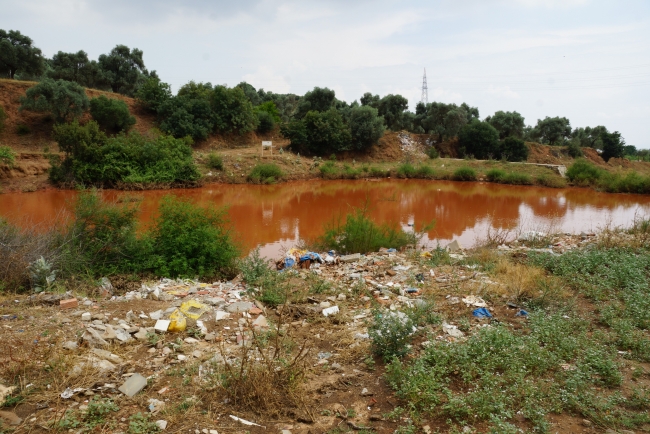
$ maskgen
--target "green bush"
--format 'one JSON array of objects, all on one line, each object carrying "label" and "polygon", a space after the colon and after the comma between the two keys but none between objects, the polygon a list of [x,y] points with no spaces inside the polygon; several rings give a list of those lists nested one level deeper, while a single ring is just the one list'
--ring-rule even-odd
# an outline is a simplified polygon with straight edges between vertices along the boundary
[{"label": "green bush", "polygon": [[488,181],[498,183],[504,184],[523,185],[532,185],[533,181],[530,175],[524,173],[510,172],[506,172],[502,170],[498,169],[490,169],[486,174]]},{"label": "green bush", "polygon": [[229,88],[222,86],[215,86],[210,95],[210,102],[214,123],[214,127],[217,132],[224,133],[238,132],[240,134],[257,129],[258,118],[252,104],[240,87]]},{"label": "green bush", "polygon": [[488,181],[497,183],[506,176],[506,172],[500,169],[491,169],[486,173],[486,177]]},{"label": "green bush", "polygon": [[426,151],[427,156],[431,159],[435,159],[439,158],[439,153],[435,147],[434,146],[430,146]]},{"label": "green bush", "polygon": [[528,157],[529,153],[529,149],[523,140],[513,137],[507,137],[500,145],[500,157],[512,162],[522,161],[526,161]]},{"label": "green bush", "polygon": [[190,96],[177,96],[166,100],[158,107],[158,118],[161,130],[177,138],[190,137],[195,140],[202,140],[206,139],[214,127],[214,118],[209,101],[201,98],[193,98]]},{"label": "green bush", "polygon": [[251,171],[248,176],[249,180],[255,183],[267,183],[265,184],[273,183],[277,180],[281,178],[283,174],[282,170],[276,165],[271,163],[257,164]]},{"label": "green bush", "polygon": [[116,99],[110,99],[103,95],[90,100],[90,113],[94,120],[105,130],[117,133],[117,132],[126,131],[136,123],[135,117],[131,116],[127,105],[124,101]]},{"label": "green bush", "polygon": [[605,173],[603,169],[598,168],[593,164],[583,159],[579,159],[567,169],[566,176],[572,182],[578,185],[594,185],[603,175]]},{"label": "green bush", "polygon": [[336,166],[334,161],[330,160],[328,160],[323,164],[319,166],[319,169],[321,173],[321,176],[326,179],[332,179],[336,178],[338,174],[338,170]]},{"label": "green bush", "polygon": [[579,158],[584,156],[584,155],[580,146],[580,140],[576,138],[570,140],[567,147],[567,152],[570,157],[575,158]]},{"label": "green bush", "polygon": [[375,177],[381,178],[382,177],[386,177],[390,176],[390,171],[388,170],[383,170],[374,166],[369,169],[369,172],[370,176]]},{"label": "green bush", "polygon": [[454,172],[451,179],[458,181],[475,181],[477,178],[475,170],[471,168],[467,167],[461,167]]},{"label": "green bush", "polygon": [[76,83],[62,80],[54,80],[47,78],[27,90],[25,96],[20,98],[21,105],[20,110],[28,110],[38,112],[49,112],[53,117],[56,122],[65,122],[82,116],[89,109],[89,101],[87,96],[83,87]]},{"label": "green bush", "polygon": [[415,244],[417,240],[415,234],[405,232],[396,225],[377,225],[368,216],[368,207],[356,209],[344,218],[340,216],[325,224],[324,233],[316,239],[315,244],[320,250],[328,250],[332,249],[343,254],[372,252],[376,251],[381,247],[386,247],[399,249],[405,246]]},{"label": "green bush", "polygon": [[159,209],[160,215],[155,221],[152,228],[145,236],[143,241],[147,247],[141,249],[142,256],[139,260],[144,265],[144,269],[153,271],[156,275],[172,277],[233,277],[240,251],[233,239],[225,209],[216,209],[212,207],[199,207],[186,200],[178,199],[172,196],[167,196],[162,201]]},{"label": "green bush", "polygon": [[414,178],[416,173],[416,169],[415,168],[412,164],[408,163],[405,163],[398,166],[397,171],[397,176],[400,178]]},{"label": "green bush", "polygon": [[434,169],[427,165],[423,164],[417,168],[416,174],[416,178],[425,179],[432,179],[435,177],[435,173]]},{"label": "green bush", "polygon": [[158,112],[160,106],[168,100],[172,98],[171,88],[169,84],[161,82],[157,77],[148,77],[136,91],[135,97],[138,103],[143,107],[153,112]]},{"label": "green bush", "polygon": [[375,354],[382,357],[386,362],[395,357],[401,357],[405,355],[409,352],[409,344],[411,336],[415,330],[415,325],[409,316],[401,312],[385,311],[375,311],[373,317],[374,321],[368,328],[368,333],[372,342],[372,349]]},{"label": "green bush", "polygon": [[349,124],[352,141],[352,149],[357,150],[363,150],[367,149],[378,142],[383,135],[385,130],[383,117],[378,115],[378,109],[368,106],[351,107],[348,125]]},{"label": "green bush", "polygon": [[538,176],[535,180],[536,183],[543,186],[551,188],[563,188],[567,186],[565,179],[558,176],[554,176],[543,174]]},{"label": "green bush", "polygon": [[598,187],[599,187],[608,192],[617,193],[627,193],[646,194],[650,193],[650,177],[641,175],[635,172],[630,172],[624,175],[616,174],[604,173],[598,181]]},{"label": "green bush", "polygon": [[310,111],[301,119],[295,119],[288,123],[281,126],[280,130],[283,136],[291,141],[291,148],[298,152],[319,155],[325,155],[337,152],[350,150],[352,147],[352,139],[350,128],[345,123],[339,112],[336,109],[332,108],[324,112]]},{"label": "green bush", "polygon": [[458,135],[460,147],[464,148],[465,155],[472,156],[477,159],[498,158],[500,154],[499,134],[497,130],[488,123],[473,119],[471,122],[462,127]]},{"label": "green bush", "polygon": [[257,111],[256,113],[258,120],[257,133],[266,133],[272,131],[275,127],[275,122],[271,114],[265,111]]},{"label": "green bush", "polygon": [[0,166],[5,165],[9,167],[13,167],[15,160],[15,154],[12,150],[11,148],[4,146],[0,146]]},{"label": "green bush", "polygon": [[224,167],[223,165],[223,161],[222,157],[215,152],[210,152],[207,157],[206,166],[212,169],[221,171]]},{"label": "green bush", "polygon": [[343,166],[342,170],[340,174],[342,178],[347,179],[358,179],[362,174],[362,170],[360,169],[354,168],[347,164],[343,164]]},{"label": "green bush", "polygon": [[61,149],[66,155],[62,163],[52,168],[50,178],[53,182],[112,187],[142,188],[149,186],[194,185],[201,177],[192,159],[192,150],[187,141],[166,136],[150,138],[133,131],[127,135],[123,134],[110,138],[100,131],[97,123],[92,121],[83,126],[75,121],[69,124],[55,125],[53,134]]}]

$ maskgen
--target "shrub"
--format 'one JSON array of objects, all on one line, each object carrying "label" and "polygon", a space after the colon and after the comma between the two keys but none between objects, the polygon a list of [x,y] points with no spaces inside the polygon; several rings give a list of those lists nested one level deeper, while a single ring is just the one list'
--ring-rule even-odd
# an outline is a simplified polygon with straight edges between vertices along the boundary
[{"label": "shrub", "polygon": [[510,172],[506,173],[505,171],[498,169],[492,169],[486,173],[487,181],[504,184],[523,185],[532,185],[533,183],[532,178],[527,174],[514,172]]},{"label": "shrub", "polygon": [[83,126],[75,121],[69,124],[55,125],[53,134],[61,150],[67,154],[60,166],[54,166],[50,173],[50,178],[53,182],[116,187],[141,188],[148,186],[191,185],[197,182],[200,176],[192,157],[192,150],[187,141],[166,136],[151,138],[143,136],[136,132],[132,132],[127,135],[122,134],[108,139],[100,130],[97,123],[92,121]]},{"label": "shrub", "polygon": [[372,324],[368,329],[368,333],[372,342],[372,349],[375,354],[382,357],[386,362],[395,357],[401,357],[408,353],[409,349],[408,344],[411,336],[415,330],[414,324],[410,317],[402,312],[382,311],[376,311],[373,316],[374,320]]},{"label": "shrub", "polygon": [[434,169],[427,165],[426,165],[423,164],[417,168],[416,175],[417,178],[426,179],[433,179],[435,175]]},{"label": "shrub", "polygon": [[350,111],[349,125],[352,141],[352,148],[356,150],[364,150],[377,143],[379,139],[383,136],[385,130],[383,117],[378,115],[378,109],[368,106],[353,107]]},{"label": "shrub", "polygon": [[64,122],[75,118],[79,118],[89,107],[89,101],[87,96],[83,87],[76,83],[62,80],[54,80],[47,78],[27,90],[25,96],[20,98],[21,105],[20,110],[27,110],[39,112],[49,112],[53,117],[56,122]]},{"label": "shrub", "polygon": [[370,168],[369,172],[370,176],[375,177],[386,177],[390,176],[390,171],[388,170],[383,170],[374,166]]},{"label": "shrub", "polygon": [[210,168],[216,170],[223,170],[223,160],[221,156],[215,152],[210,152],[207,157],[206,165]]},{"label": "shrub", "polygon": [[580,146],[580,140],[576,138],[570,140],[567,147],[567,152],[570,157],[575,158],[579,158],[584,156],[584,155]]},{"label": "shrub", "polygon": [[258,120],[257,132],[261,133],[265,133],[271,131],[275,128],[275,122],[271,114],[265,111],[258,111],[256,112]]},{"label": "shrub", "polygon": [[343,164],[343,169],[341,173],[341,177],[345,179],[358,179],[361,175],[363,170],[354,168],[347,164]]},{"label": "shrub", "polygon": [[501,179],[506,175],[505,171],[498,169],[490,169],[486,174],[486,178],[491,182],[500,182]]},{"label": "shrub", "polygon": [[283,124],[280,129],[283,136],[291,141],[291,148],[296,151],[318,155],[325,155],[337,152],[350,150],[352,138],[350,129],[344,122],[339,112],[336,109],[332,108],[324,112],[310,111],[301,119],[295,119],[287,124]]},{"label": "shrub", "polygon": [[645,194],[650,193],[650,177],[641,175],[636,172],[630,172],[625,175],[605,173],[602,175],[598,182],[598,186],[607,192],[618,193],[630,193]]},{"label": "shrub", "polygon": [[336,178],[338,173],[338,170],[333,160],[328,160],[323,164],[319,166],[319,169],[323,178],[330,179]]},{"label": "shrub", "polygon": [[0,166],[4,165],[9,167],[13,167],[15,160],[15,154],[12,150],[11,148],[4,146],[0,146]]},{"label": "shrub", "polygon": [[376,251],[381,247],[390,247],[398,249],[406,246],[415,244],[417,240],[415,234],[405,232],[396,225],[377,225],[368,217],[368,207],[356,209],[344,217],[338,216],[324,226],[324,234],[317,238],[315,243],[318,248],[324,250],[332,249],[343,254],[356,253],[363,253]]},{"label": "shrub", "polygon": [[408,163],[404,163],[397,168],[397,176],[400,178],[414,178],[416,173],[416,169],[415,168],[412,164]]},{"label": "shrub", "polygon": [[148,77],[138,89],[135,95],[135,97],[139,104],[150,111],[157,112],[162,104],[172,98],[171,88],[169,84],[161,82],[157,77]]},{"label": "shrub", "polygon": [[128,107],[124,101],[116,99],[110,99],[103,95],[90,100],[90,113],[94,120],[104,129],[115,133],[127,130],[136,123],[135,117],[131,116]]},{"label": "shrub", "polygon": [[140,258],[145,267],[160,276],[177,277],[233,277],[240,251],[233,240],[225,209],[216,209],[212,207],[199,207],[186,200],[178,199],[172,196],[167,196],[162,200],[159,210],[160,214],[151,229],[143,239],[149,247],[142,249],[144,257]]},{"label": "shrub", "polygon": [[427,156],[431,159],[435,159],[439,158],[439,153],[435,147],[434,146],[430,146],[426,151]]},{"label": "shrub", "polygon": [[191,137],[195,140],[202,140],[206,139],[214,127],[214,119],[210,104],[207,99],[193,98],[190,96],[178,96],[167,100],[159,106],[158,115],[161,130],[177,138],[182,138],[187,136]]},{"label": "shrub", "polygon": [[494,158],[500,156],[499,134],[497,130],[488,123],[474,119],[469,123],[462,127],[458,135],[460,147],[464,148],[466,155],[472,155],[478,159]]},{"label": "shrub", "polygon": [[563,188],[567,186],[565,179],[558,176],[554,176],[543,174],[538,176],[535,180],[536,183],[543,186],[551,188]]},{"label": "shrub", "polygon": [[223,133],[237,132],[240,134],[257,129],[258,120],[253,106],[240,87],[230,88],[223,86],[215,86],[210,95],[210,102],[216,131]]},{"label": "shrub", "polygon": [[461,167],[454,172],[451,179],[458,181],[475,181],[477,178],[476,173],[473,168],[465,167]]},{"label": "shrub", "polygon": [[596,183],[600,179],[604,172],[604,170],[598,168],[594,165],[586,160],[582,159],[579,159],[567,169],[566,175],[569,180],[578,185],[591,185]]},{"label": "shrub", "polygon": [[508,161],[514,162],[519,161],[526,161],[528,157],[529,153],[529,148],[523,140],[516,138],[512,137],[508,137],[500,144],[500,156]]},{"label": "shrub", "polygon": [[26,135],[31,133],[31,128],[28,126],[24,124],[20,124],[16,126],[16,133],[19,135]]},{"label": "shrub", "polygon": [[249,180],[255,183],[272,183],[279,179],[283,176],[283,171],[276,165],[271,163],[257,164],[251,171],[248,176]]}]

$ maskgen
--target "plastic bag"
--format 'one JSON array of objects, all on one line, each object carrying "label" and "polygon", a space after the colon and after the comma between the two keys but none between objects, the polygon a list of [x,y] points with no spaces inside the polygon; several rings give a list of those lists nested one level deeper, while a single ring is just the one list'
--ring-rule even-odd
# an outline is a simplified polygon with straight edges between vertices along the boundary
[{"label": "plastic bag", "polygon": [[186,330],[187,324],[185,316],[177,309],[170,315],[170,324],[167,331],[174,332],[182,332]]}]

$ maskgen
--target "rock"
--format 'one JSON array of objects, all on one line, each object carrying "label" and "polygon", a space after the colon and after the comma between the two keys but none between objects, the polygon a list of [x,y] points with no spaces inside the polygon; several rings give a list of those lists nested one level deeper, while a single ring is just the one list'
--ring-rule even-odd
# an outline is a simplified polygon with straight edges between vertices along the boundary
[{"label": "rock", "polygon": [[63,309],[68,309],[78,307],[78,300],[75,298],[70,299],[60,300],[60,308]]},{"label": "rock", "polygon": [[259,315],[253,323],[252,322],[253,327],[263,329],[263,328],[267,328],[269,327],[267,319],[262,315]]},{"label": "rock", "polygon": [[199,343],[199,340],[196,339],[191,337],[188,337],[184,339],[184,342],[191,345]]},{"label": "rock", "polygon": [[92,353],[105,360],[107,360],[111,362],[120,364],[123,363],[123,359],[116,355],[108,351],[101,349],[93,348],[91,351]]},{"label": "rock", "polygon": [[397,274],[397,272],[393,270],[387,270],[386,273],[387,275],[393,277],[391,276],[396,276]]},{"label": "rock", "polygon": [[[71,350],[76,350],[78,347],[78,343],[75,341],[65,341],[62,346],[64,349]],[[1,402],[3,400],[1,399],[0,399]]]},{"label": "rock", "polygon": [[118,340],[122,342],[127,342],[131,340],[131,337],[129,333],[127,333],[125,329],[119,327],[115,329],[115,333],[117,337],[117,341]]},{"label": "rock", "polygon": [[91,328],[87,328],[83,335],[82,334],[82,339],[87,342],[90,347],[96,347],[107,346],[109,345],[107,341],[103,339],[99,332]]},{"label": "rock", "polygon": [[208,304],[213,306],[217,306],[225,304],[225,299],[217,297],[208,297],[203,300],[206,304]]},{"label": "rock", "polygon": [[208,341],[214,341],[216,339],[216,335],[213,333],[207,333],[204,337],[205,340]]},{"label": "rock", "polygon": [[164,355],[168,355],[172,353],[172,350],[168,347],[164,347],[162,350],[162,354]]},{"label": "rock", "polygon": [[374,394],[367,389],[368,388],[363,388],[361,392],[361,396],[371,396]]},{"label": "rock", "polygon": [[0,411],[0,419],[6,421],[9,425],[14,426],[20,425],[22,422],[22,420],[16,413],[7,411]]},{"label": "rock", "polygon": [[86,312],[81,315],[81,320],[84,321],[91,321],[91,314],[88,312]]},{"label": "rock", "polygon": [[134,337],[138,340],[147,340],[147,330],[144,328],[140,328],[139,331],[134,334]]},{"label": "rock", "polygon": [[462,247],[460,243],[456,240],[454,240],[446,246],[448,252],[452,253],[456,253],[462,250]]},{"label": "rock", "polygon": [[168,422],[165,420],[158,420],[154,422],[158,427],[161,430],[165,430],[167,426]]},{"label": "rock", "polygon": [[6,397],[12,394],[17,388],[16,386],[8,386],[8,387],[1,384],[0,385],[0,403],[4,402]]},{"label": "rock", "polygon": [[361,257],[360,253],[356,253],[354,254],[342,256],[340,257],[340,261],[344,263],[349,263],[353,262],[358,261]]},{"label": "rock", "polygon": [[177,355],[177,359],[180,361],[185,361],[187,358],[188,357],[182,354],[178,354],[180,355]]},{"label": "rock", "polygon": [[328,301],[324,301],[319,304],[321,308],[327,308],[331,306],[331,303]]},{"label": "rock", "polygon": [[211,429],[210,431],[209,429],[209,434],[218,434],[218,431],[213,429]]},{"label": "rock", "polygon": [[141,375],[137,373],[135,373],[125,382],[117,389],[123,393],[127,396],[132,397],[141,391],[147,384],[147,379]]},{"label": "rock", "polygon": [[226,311],[230,313],[247,312],[253,307],[253,303],[249,302],[235,302],[228,306],[227,305]]},{"label": "rock", "polygon": [[337,296],[337,300],[340,301],[345,301],[347,297],[346,296],[345,294],[341,293]]},{"label": "rock", "polygon": [[117,338],[116,332],[115,331],[112,326],[108,325],[106,325],[104,333],[102,334],[102,338],[106,340],[113,340]]},{"label": "rock", "polygon": [[590,427],[594,424],[589,420],[587,419],[583,419],[582,421],[582,425],[586,427]]},{"label": "rock", "polygon": [[202,357],[203,355],[202,351],[196,350],[192,352],[192,355],[193,357],[198,359]]},{"label": "rock", "polygon": [[227,319],[231,316],[230,315],[228,312],[220,311],[219,310],[215,312],[215,320],[218,321],[225,319]]},{"label": "rock", "polygon": [[331,368],[338,372],[342,372],[343,370],[343,366],[338,363],[333,363],[329,366],[331,366]]},{"label": "rock", "polygon": [[465,334],[454,325],[448,324],[444,321],[442,327],[444,332],[451,336],[455,338],[460,338],[465,336]]},{"label": "rock", "polygon": [[154,320],[158,320],[162,318],[163,314],[162,310],[156,310],[158,311],[151,312],[149,315],[150,318]]}]

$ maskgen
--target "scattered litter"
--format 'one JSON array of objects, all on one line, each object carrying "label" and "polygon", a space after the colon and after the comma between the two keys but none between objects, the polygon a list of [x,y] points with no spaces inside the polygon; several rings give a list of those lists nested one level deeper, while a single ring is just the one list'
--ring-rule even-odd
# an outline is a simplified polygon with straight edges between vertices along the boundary
[{"label": "scattered litter", "polygon": [[442,329],[443,327],[443,331],[452,337],[457,338],[461,338],[465,336],[465,334],[454,325],[449,324],[445,322],[443,322]]},{"label": "scattered litter", "polygon": [[184,314],[185,316],[194,320],[198,320],[202,315],[210,310],[210,307],[196,300],[189,300],[182,303],[180,307],[180,312]]},{"label": "scattered litter", "polygon": [[520,317],[526,317],[528,316],[528,312],[522,309],[518,311],[515,316]]},{"label": "scattered litter", "polygon": [[166,320],[158,319],[154,327],[155,331],[165,332],[169,329],[171,321],[170,320]]},{"label": "scattered litter", "polygon": [[337,306],[333,306],[325,309],[323,309],[322,314],[326,317],[339,313],[339,307]]},{"label": "scattered litter", "polygon": [[84,388],[77,388],[73,389],[69,388],[66,388],[65,391],[60,394],[60,397],[64,399],[68,399],[75,395],[76,394],[85,390]]},{"label": "scattered litter", "polygon": [[543,238],[547,236],[547,234],[542,232],[532,231],[529,231],[522,233],[518,238],[519,241],[529,241],[529,242],[538,240]]},{"label": "scattered litter", "polygon": [[250,426],[257,426],[266,429],[266,427],[244,419],[238,417],[233,415],[229,415],[230,418],[236,421],[240,422],[245,425]]},{"label": "scattered litter", "polygon": [[492,316],[488,309],[484,307],[476,309],[471,313],[476,317],[479,318],[491,318]]},{"label": "scattered litter", "polygon": [[135,373],[117,389],[128,397],[132,397],[141,391],[147,384],[147,379],[138,373]]},{"label": "scattered litter", "polygon": [[463,302],[469,306],[482,307],[487,307],[487,303],[481,298],[473,295],[471,295],[462,299]]}]

